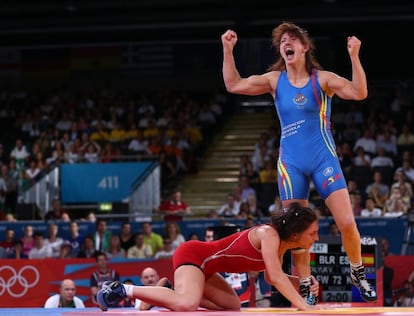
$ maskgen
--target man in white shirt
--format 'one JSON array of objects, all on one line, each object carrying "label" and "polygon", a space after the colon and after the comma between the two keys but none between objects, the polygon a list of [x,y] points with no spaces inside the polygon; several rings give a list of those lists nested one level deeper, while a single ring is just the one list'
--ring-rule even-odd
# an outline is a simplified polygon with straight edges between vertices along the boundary
[{"label": "man in white shirt", "polygon": [[240,206],[240,202],[237,201],[234,194],[233,193],[229,193],[226,198],[226,203],[219,208],[217,212],[218,215],[224,217],[234,217],[239,214]]},{"label": "man in white shirt", "polygon": [[377,147],[376,149],[377,144],[373,136],[373,134],[371,130],[367,128],[364,132],[364,135],[356,140],[355,144],[353,148],[354,153],[355,153],[358,147],[362,147],[364,149],[365,153],[367,153],[372,156],[374,156],[377,152]]},{"label": "man in white shirt", "polygon": [[66,279],[61,282],[60,287],[60,293],[53,295],[47,299],[45,303],[44,308],[85,308],[83,301],[79,297],[75,296],[76,292],[76,287],[74,282],[70,279]]},{"label": "man in white shirt", "polygon": [[29,251],[28,256],[29,259],[38,259],[51,258],[52,256],[52,248],[48,245],[45,244],[44,236],[42,232],[36,232],[33,234],[34,240],[34,247]]},{"label": "man in white shirt", "polygon": [[374,201],[371,196],[370,198],[369,195],[366,199],[365,204],[365,208],[361,210],[361,217],[381,217],[382,215],[382,211],[380,208],[376,207]]}]

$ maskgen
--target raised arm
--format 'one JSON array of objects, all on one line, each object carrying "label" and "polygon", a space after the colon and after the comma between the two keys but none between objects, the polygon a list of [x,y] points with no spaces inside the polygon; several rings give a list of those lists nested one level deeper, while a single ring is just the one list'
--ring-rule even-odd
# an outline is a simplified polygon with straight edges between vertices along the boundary
[{"label": "raised arm", "polygon": [[366,98],[368,94],[367,81],[365,72],[359,57],[359,53],[361,45],[361,41],[355,36],[350,36],[347,40],[347,47],[350,58],[352,69],[352,81],[349,80],[334,74],[330,73],[330,77],[327,82],[328,89],[332,91],[339,97],[343,99],[352,100],[362,100]]},{"label": "raised arm", "polygon": [[259,95],[267,93],[273,93],[270,78],[270,72],[262,75],[253,75],[247,78],[241,78],[236,66],[233,54],[233,49],[237,42],[238,38],[236,33],[232,30],[227,30],[221,37],[223,48],[223,67],[222,69],[224,82],[228,92],[236,94],[253,95]]}]

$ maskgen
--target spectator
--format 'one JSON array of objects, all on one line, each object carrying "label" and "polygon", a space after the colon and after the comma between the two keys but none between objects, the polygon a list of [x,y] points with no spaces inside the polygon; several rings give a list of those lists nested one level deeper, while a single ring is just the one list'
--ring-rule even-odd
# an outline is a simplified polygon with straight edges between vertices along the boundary
[{"label": "spectator", "polygon": [[405,280],[404,283],[403,290],[401,290],[399,297],[395,300],[394,306],[399,307],[409,307],[414,306],[414,282],[410,282],[409,280]]},{"label": "spectator", "polygon": [[365,201],[365,207],[361,212],[361,217],[381,217],[383,212],[382,211],[381,209],[375,206],[375,203],[372,197],[368,196]]},{"label": "spectator", "polygon": [[4,240],[0,242],[0,247],[1,247],[5,250],[8,255],[8,256],[12,254],[13,253],[15,236],[15,231],[11,228],[7,228],[5,232],[5,238]]},{"label": "spectator", "polygon": [[135,235],[134,240],[135,244],[128,249],[127,254],[127,258],[131,258],[142,259],[149,258],[153,257],[154,252],[149,244],[145,244],[144,241],[144,237],[143,233],[140,233],[140,232]]},{"label": "spectator", "polygon": [[24,169],[28,162],[28,159],[30,155],[24,144],[22,139],[18,138],[17,137],[15,144],[15,146],[10,153],[10,159],[15,159],[18,171]]},{"label": "spectator", "polygon": [[391,185],[391,190],[396,187],[400,188],[402,197],[405,201],[406,203],[410,204],[413,196],[412,186],[410,182],[406,180],[405,174],[401,171],[399,171],[395,173],[394,178],[395,182]]},{"label": "spectator", "polygon": [[384,203],[388,196],[390,190],[388,186],[382,181],[382,176],[381,172],[377,171],[376,170],[373,174],[373,182],[370,183],[366,188],[366,194],[367,196],[371,196],[374,200],[376,207],[384,209]]},{"label": "spectator", "polygon": [[127,252],[129,248],[135,244],[134,240],[134,236],[131,229],[131,224],[128,222],[123,222],[121,225],[121,229],[120,238],[121,248],[124,249],[125,253]]},{"label": "spectator", "polygon": [[29,167],[24,170],[26,178],[31,179],[33,179],[37,177],[41,171],[38,166],[38,164],[36,160],[30,160],[29,165]]},{"label": "spectator", "polygon": [[44,308],[86,308],[83,302],[80,298],[76,296],[76,287],[74,282],[70,279],[65,279],[61,282],[60,287],[59,294],[53,295],[47,299],[45,303]]},{"label": "spectator", "polygon": [[86,143],[80,148],[83,153],[83,158],[85,162],[90,163],[95,163],[99,162],[101,150],[101,146],[95,141],[91,141],[87,143]]},{"label": "spectator", "polygon": [[94,240],[92,236],[91,235],[87,235],[83,240],[83,243],[80,251],[77,257],[80,258],[93,258],[95,257],[97,252],[95,249]]},{"label": "spectator", "polygon": [[191,214],[191,208],[187,204],[182,198],[181,192],[175,189],[171,196],[170,200],[164,201],[159,207],[157,211],[164,215],[164,221],[168,222],[171,221],[181,221],[184,215],[188,215]]},{"label": "spectator", "polygon": [[283,207],[282,202],[279,195],[276,195],[274,201],[268,208],[269,215],[272,216],[277,214],[282,211],[283,211]]},{"label": "spectator", "polygon": [[58,258],[63,259],[74,258],[74,256],[72,254],[72,247],[70,242],[69,241],[65,241],[61,244]]},{"label": "spectator", "polygon": [[109,247],[109,243],[111,235],[111,233],[107,228],[107,224],[105,220],[103,219],[98,219],[96,222],[96,230],[93,236],[94,238],[94,242],[95,248],[97,251],[101,251],[103,252],[107,251]]},{"label": "spectator", "polygon": [[163,247],[162,240],[163,239],[161,235],[156,233],[152,231],[152,226],[150,222],[143,222],[141,225],[142,230],[144,237],[144,243],[151,246],[153,253],[154,254]]},{"label": "spectator", "polygon": [[102,285],[106,281],[115,281],[115,280],[119,281],[120,277],[118,272],[108,267],[108,258],[105,253],[101,252],[97,252],[95,256],[97,264],[97,270],[91,274],[90,279],[90,286],[92,302],[96,304],[96,295]]},{"label": "spectator", "polygon": [[126,253],[124,249],[122,247],[121,249],[121,244],[119,235],[113,234],[112,236],[111,234],[108,250],[105,252],[108,258],[124,258],[126,257]]},{"label": "spectator", "polygon": [[247,198],[247,202],[249,207],[249,211],[248,215],[249,215],[259,220],[264,216],[266,216],[269,214],[264,214],[262,210],[258,204],[257,198],[256,194],[249,194]]},{"label": "spectator", "polygon": [[[174,250],[179,247],[178,246],[186,241],[184,237],[181,233],[180,230],[180,226],[175,222],[167,222],[164,229],[164,235],[170,239],[172,249]],[[165,242],[164,244],[164,249],[165,247]]]},{"label": "spectator", "polygon": [[402,125],[401,132],[397,138],[397,145],[400,146],[410,146],[414,145],[414,134],[411,132],[410,127],[407,123],[405,123]]},{"label": "spectator", "polygon": [[52,256],[52,250],[50,246],[45,244],[45,241],[44,236],[42,232],[38,231],[33,234],[34,240],[34,244],[33,248],[29,251],[28,256],[29,259],[40,259],[51,258]]},{"label": "spectator", "polygon": [[29,225],[28,225],[24,227],[24,234],[21,240],[23,244],[23,252],[25,256],[28,256],[29,252],[34,246],[33,226]]},{"label": "spectator", "polygon": [[393,168],[394,166],[394,164],[393,159],[388,156],[387,155],[385,151],[384,147],[378,147],[378,151],[376,157],[375,155],[371,161],[371,166],[372,168],[379,167],[388,167]]},{"label": "spectator", "polygon": [[176,181],[178,172],[173,164],[164,151],[154,152],[152,149],[151,154],[154,155],[158,155],[158,162],[160,166],[160,174],[161,184],[163,188],[166,188]]},{"label": "spectator", "polygon": [[168,237],[164,237],[163,240],[163,248],[154,254],[154,259],[168,258],[171,258],[173,255],[175,250],[172,246],[172,242],[170,238]]},{"label": "spectator", "polygon": [[355,153],[356,151],[356,155],[352,158],[352,164],[355,166],[366,166],[370,167],[371,163],[371,156],[364,151],[363,147],[357,147]]},{"label": "spectator", "polygon": [[274,162],[269,157],[265,159],[263,163],[263,167],[260,171],[259,176],[260,174],[260,182],[261,184],[266,183],[272,183],[277,184],[278,179],[277,178],[277,170],[276,170]]},{"label": "spectator", "polygon": [[95,213],[91,211],[91,212],[88,213],[86,219],[86,221],[93,223],[96,223],[97,219]]},{"label": "spectator", "polygon": [[256,190],[253,189],[250,184],[249,179],[247,176],[241,176],[239,177],[240,193],[240,197],[242,202],[247,202],[248,196],[252,194],[255,194],[256,196]]},{"label": "spectator", "polygon": [[383,133],[378,135],[376,143],[377,143],[377,150],[382,147],[384,150],[387,156],[394,158],[396,157],[398,152],[397,149],[397,139],[395,135],[391,133],[391,132],[387,127]]},{"label": "spectator", "polygon": [[355,143],[353,149],[354,152],[357,152],[360,147],[364,150],[364,152],[371,156],[371,157],[375,155],[377,151],[376,148],[376,142],[374,138],[373,132],[369,128],[365,128],[364,132],[362,137],[358,138]]},{"label": "spectator", "polygon": [[217,211],[218,216],[228,218],[234,218],[239,214],[240,208],[240,202],[237,201],[235,195],[232,193],[228,193],[226,199],[226,203],[220,207]]},{"label": "spectator", "polygon": [[195,232],[191,232],[193,233],[190,233],[187,240],[200,240],[200,239],[199,235]]},{"label": "spectator", "polygon": [[66,213],[66,211],[62,209],[61,202],[59,198],[54,198],[52,202],[52,208],[46,213],[45,220],[48,221],[58,221],[62,220],[64,213]]},{"label": "spectator", "polygon": [[67,241],[71,244],[71,257],[78,257],[79,254],[81,250],[82,246],[84,242],[84,238],[79,232],[79,227],[78,223],[74,220],[71,220],[69,224],[69,237]]},{"label": "spectator", "polygon": [[328,235],[331,236],[336,237],[340,237],[340,231],[336,223],[335,222],[331,222],[328,227]]},{"label": "spectator", "polygon": [[28,257],[29,256],[24,253],[23,244],[23,243],[21,239],[18,239],[14,241],[14,244],[12,252],[9,256],[8,258],[13,259],[27,259]]},{"label": "spectator", "polygon": [[402,162],[402,165],[395,170],[395,174],[397,172],[403,171],[405,175],[407,180],[413,185],[414,183],[414,167],[413,169],[410,160],[406,159],[405,158]]},{"label": "spectator", "polygon": [[243,175],[248,177],[251,187],[257,191],[259,189],[260,185],[260,176],[259,172],[255,170],[253,165],[252,161],[247,159],[247,161],[245,163],[244,168],[240,170],[240,175]]},{"label": "spectator", "polygon": [[151,153],[148,147],[149,144],[147,139],[145,139],[143,133],[139,130],[135,138],[130,141],[128,145],[128,150],[132,153],[138,154],[141,155],[150,155]]},{"label": "spectator", "polygon": [[394,187],[391,191],[391,193],[389,197],[385,202],[384,207],[384,216],[387,217],[396,217],[401,216],[406,214],[410,206],[410,204],[406,203],[402,198],[400,188],[398,187]]},{"label": "spectator", "polygon": [[251,214],[250,216],[250,211],[248,202],[241,202],[240,205],[239,209],[239,213],[233,218],[238,219],[242,219],[253,218]]},{"label": "spectator", "polygon": [[50,247],[52,251],[52,257],[56,258],[60,256],[61,246],[63,243],[63,238],[59,237],[58,234],[59,228],[57,224],[51,223],[53,224],[49,224],[48,229],[48,236],[45,240],[45,245]]}]

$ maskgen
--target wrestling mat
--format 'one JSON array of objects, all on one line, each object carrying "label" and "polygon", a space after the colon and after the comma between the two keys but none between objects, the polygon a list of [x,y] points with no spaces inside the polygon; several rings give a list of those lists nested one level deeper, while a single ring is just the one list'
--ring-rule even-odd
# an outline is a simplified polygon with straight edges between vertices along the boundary
[{"label": "wrestling mat", "polygon": [[46,309],[40,308],[0,308],[0,315],[15,316],[37,316],[41,315],[54,316],[95,316],[99,315],[110,316],[173,316],[177,315],[200,316],[264,316],[275,315],[284,316],[307,315],[311,316],[324,315],[352,315],[375,316],[410,316],[414,315],[414,307],[346,307],[324,306],[323,309],[315,311],[299,311],[293,308],[244,308],[240,311],[214,311],[200,310],[193,312],[173,312],[166,310],[142,311],[138,311],[132,308],[111,309],[106,312],[102,312],[99,308],[94,308],[76,309],[66,308]]}]

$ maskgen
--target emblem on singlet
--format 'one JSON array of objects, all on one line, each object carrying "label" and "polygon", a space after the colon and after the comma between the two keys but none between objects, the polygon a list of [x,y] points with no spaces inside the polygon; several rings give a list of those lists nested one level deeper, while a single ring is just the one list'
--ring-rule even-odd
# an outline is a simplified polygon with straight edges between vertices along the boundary
[{"label": "emblem on singlet", "polygon": [[323,170],[323,175],[326,177],[330,176],[330,174],[331,176],[334,170],[333,167],[328,167]]},{"label": "emblem on singlet", "polygon": [[307,103],[307,99],[306,98],[303,94],[299,93],[293,98],[293,103],[295,104],[298,109],[303,109],[305,104]]}]

